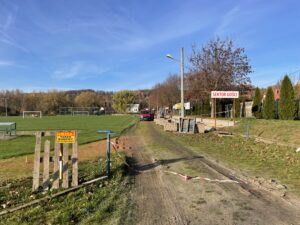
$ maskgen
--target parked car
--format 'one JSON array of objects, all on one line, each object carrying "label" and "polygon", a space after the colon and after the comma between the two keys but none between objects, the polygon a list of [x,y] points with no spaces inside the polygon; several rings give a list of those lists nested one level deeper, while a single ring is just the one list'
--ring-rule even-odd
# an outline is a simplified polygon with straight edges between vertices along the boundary
[{"label": "parked car", "polygon": [[140,120],[143,121],[141,120],[149,121],[153,121],[154,119],[154,114],[149,110],[142,110],[140,113]]}]

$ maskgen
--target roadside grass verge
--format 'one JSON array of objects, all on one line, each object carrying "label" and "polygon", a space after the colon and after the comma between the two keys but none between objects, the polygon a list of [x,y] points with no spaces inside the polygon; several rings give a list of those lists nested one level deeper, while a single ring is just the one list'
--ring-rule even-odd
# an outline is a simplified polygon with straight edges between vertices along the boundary
[{"label": "roadside grass verge", "polygon": [[250,127],[250,136],[258,136],[265,139],[270,140],[281,143],[284,143],[288,145],[295,145],[300,147],[300,140],[299,136],[300,128],[300,120],[276,120],[254,119],[241,119],[238,124],[234,127],[226,128],[228,130],[234,132],[232,133],[237,133],[245,135],[247,123],[249,123]]},{"label": "roadside grass verge", "polygon": [[[17,123],[17,131],[34,131],[41,130],[39,131],[56,130],[79,130],[79,135],[78,139],[80,145],[100,140],[106,138],[106,136],[102,134],[98,134],[96,131],[100,129],[105,130],[109,129],[114,132],[116,136],[122,132],[125,129],[129,127],[138,121],[137,117],[129,115],[125,115],[123,116],[51,116],[40,118],[28,118],[24,119],[20,117],[0,117],[0,122],[6,122],[8,121]],[[20,136],[15,139],[9,140],[0,140],[0,159],[2,159],[19,156],[30,154],[34,153],[35,137],[33,136]],[[54,139],[52,136],[51,141],[52,147],[53,145]]]},{"label": "roadside grass verge", "polygon": [[[129,190],[127,178],[124,174],[124,160],[116,157],[112,159],[112,168],[113,174],[110,179],[92,184],[75,191],[68,194],[31,207],[2,216],[0,220],[0,224],[122,224],[122,219],[126,214],[128,206],[128,194]],[[24,203],[37,198],[45,196],[41,193],[36,195],[32,195],[31,190],[31,179],[24,179],[22,180],[12,181],[11,186],[6,189],[0,190],[0,206],[4,204],[8,206],[12,206]],[[80,165],[79,175],[81,182],[95,178],[105,173],[104,166],[104,161],[84,162]]]},{"label": "roadside grass verge", "polygon": [[273,144],[256,143],[253,138],[246,142],[245,138],[239,136],[227,137],[220,137],[212,133],[204,134],[182,134],[165,132],[156,125],[154,129],[158,129],[162,137],[166,139],[172,138],[174,141],[187,147],[194,151],[195,153],[210,157],[237,171],[245,172],[253,177],[258,176],[263,177],[266,179],[274,179],[287,186],[289,191],[300,196],[300,153],[296,153],[294,148],[280,146]]}]

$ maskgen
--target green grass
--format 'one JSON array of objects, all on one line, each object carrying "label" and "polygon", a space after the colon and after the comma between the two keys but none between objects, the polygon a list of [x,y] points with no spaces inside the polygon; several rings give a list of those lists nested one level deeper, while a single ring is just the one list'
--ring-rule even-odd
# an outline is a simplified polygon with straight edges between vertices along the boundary
[{"label": "green grass", "polygon": [[300,196],[300,154],[295,152],[295,149],[288,147],[284,147],[273,144],[255,143],[253,139],[252,139],[247,142],[244,138],[236,136],[237,137],[219,137],[213,134],[184,135],[172,134],[166,134],[172,136],[198,153],[207,155],[217,160],[234,169],[244,171],[253,176],[260,176],[269,179],[275,179],[288,186],[290,191]]},{"label": "green grass", "polygon": [[258,136],[262,138],[269,139],[279,142],[292,145],[298,145],[300,148],[300,140],[299,136],[300,130],[300,121],[288,120],[274,120],[254,119],[242,119],[235,128],[228,128],[235,133],[239,133],[245,135],[246,131],[246,126],[248,122],[250,126],[250,135]]},{"label": "green grass", "polygon": [[[227,167],[247,174],[253,177],[259,176],[264,178],[267,180],[274,179],[282,184],[287,185],[290,192],[300,196],[300,153],[296,153],[295,149],[287,146],[279,146],[275,144],[256,143],[253,138],[248,141],[245,140],[245,138],[238,135],[230,137],[220,137],[212,133],[202,134],[181,134],[168,132],[164,132],[161,127],[155,125],[155,128],[166,143],[171,139],[177,146],[185,146],[192,150],[196,155],[203,155],[216,160],[220,162]],[[154,141],[153,143],[149,142],[148,146],[155,148],[154,153],[164,157],[164,155],[168,150]],[[150,134],[149,129],[141,123],[139,125],[139,131],[146,134]],[[193,176],[193,171],[184,170],[185,172]]]},{"label": "green grass", "polygon": [[[137,122],[138,118],[134,116],[126,115],[122,116],[57,116],[38,118],[28,118],[24,119],[20,117],[0,117],[0,122],[17,122],[17,131],[32,131],[63,130],[70,130],[74,129],[79,130],[79,144],[83,144],[96,141],[105,138],[105,136],[97,133],[96,131],[100,129],[105,130],[109,129],[117,134],[118,134],[128,127],[132,125]],[[21,136],[17,138],[10,140],[0,140],[0,159],[2,159],[34,153],[35,137],[31,136]]]},{"label": "green grass", "polygon": [[[52,199],[48,201],[1,217],[0,224],[123,224],[123,220],[129,208],[128,194],[130,190],[128,183],[128,179],[124,174],[124,160],[113,156],[112,161],[112,169],[113,173],[112,177],[108,180],[92,184],[63,196]],[[10,188],[3,190],[0,189],[0,205],[7,204],[11,207],[30,201],[37,198],[44,197],[42,193],[33,195],[31,192],[31,179],[25,179],[13,182]],[[79,176],[87,180],[94,178],[99,175],[101,168],[99,163],[96,161],[94,162],[84,162],[80,164]],[[102,159],[102,164],[105,162]]]}]

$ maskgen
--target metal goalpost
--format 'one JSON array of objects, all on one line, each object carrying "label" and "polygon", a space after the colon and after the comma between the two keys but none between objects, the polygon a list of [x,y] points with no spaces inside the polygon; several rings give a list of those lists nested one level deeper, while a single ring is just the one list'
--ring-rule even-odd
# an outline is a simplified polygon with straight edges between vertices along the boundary
[{"label": "metal goalpost", "polygon": [[59,110],[59,115],[83,115],[81,114],[88,115],[98,115],[100,112],[100,108],[98,107],[60,107]]},{"label": "metal goalpost", "polygon": [[25,116],[28,115],[30,116],[26,116],[28,117],[35,118],[35,117],[42,118],[42,111],[23,111],[23,119],[27,117]]},{"label": "metal goalpost", "polygon": [[90,115],[89,111],[73,111],[72,114],[72,116],[89,116]]}]

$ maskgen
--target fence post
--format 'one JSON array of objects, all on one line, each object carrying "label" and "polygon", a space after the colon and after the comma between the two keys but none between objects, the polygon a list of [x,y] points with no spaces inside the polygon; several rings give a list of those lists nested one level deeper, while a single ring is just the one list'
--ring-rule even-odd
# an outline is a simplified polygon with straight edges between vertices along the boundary
[{"label": "fence post", "polygon": [[[112,134],[110,130],[98,130],[97,133],[106,133],[107,135],[107,176],[110,176],[110,142],[111,134]],[[126,141],[123,141],[123,146],[125,142]]]},{"label": "fence post", "polygon": [[68,174],[68,159],[69,157],[68,152],[69,144],[63,144],[63,164],[62,169],[63,175],[62,188],[67,188],[69,187]]},{"label": "fence post", "polygon": [[250,126],[249,122],[247,122],[246,129],[246,141],[248,141],[250,137]]},{"label": "fence post", "polygon": [[107,133],[107,175],[110,176],[110,136],[111,134],[109,130]]},{"label": "fence post", "polygon": [[60,148],[60,144],[55,141],[54,156],[54,162],[53,177],[53,181],[52,188],[54,189],[58,189],[59,187],[59,160]]},{"label": "fence post", "polygon": [[45,190],[49,189],[49,166],[50,150],[50,142],[51,141],[47,140],[46,139],[44,149],[43,166],[43,189]]},{"label": "fence post", "polygon": [[37,132],[36,133],[36,138],[35,151],[34,164],[33,179],[33,183],[32,190],[33,192],[38,190],[39,186],[39,179],[40,159],[41,141],[41,132],[39,131]]},{"label": "fence post", "polygon": [[75,143],[73,143],[72,150],[72,187],[74,187],[78,186],[78,133],[76,130],[75,137]]}]

